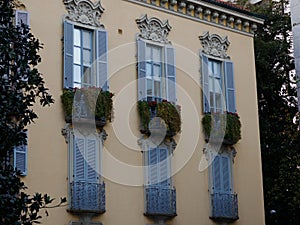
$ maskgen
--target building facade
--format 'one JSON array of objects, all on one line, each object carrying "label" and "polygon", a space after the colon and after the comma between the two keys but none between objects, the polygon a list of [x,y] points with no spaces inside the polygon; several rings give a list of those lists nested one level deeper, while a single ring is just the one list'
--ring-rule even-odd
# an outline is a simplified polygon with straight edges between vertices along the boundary
[{"label": "building facade", "polygon": [[219,1],[133,0],[96,1],[88,0],[54,0],[45,2],[40,0],[24,0],[17,2],[16,23],[26,22],[44,45],[41,52],[42,62],[39,66],[56,104],[49,108],[36,108],[40,119],[28,130],[28,146],[16,148],[15,165],[23,170],[23,179],[31,192],[37,191],[47,193],[56,198],[67,196],[69,205],[51,210],[49,216],[43,218],[43,224],[77,225],[124,224],[232,224],[243,225],[264,224],[262,180],[257,105],[253,39],[253,32],[263,21],[254,15],[231,4]]}]

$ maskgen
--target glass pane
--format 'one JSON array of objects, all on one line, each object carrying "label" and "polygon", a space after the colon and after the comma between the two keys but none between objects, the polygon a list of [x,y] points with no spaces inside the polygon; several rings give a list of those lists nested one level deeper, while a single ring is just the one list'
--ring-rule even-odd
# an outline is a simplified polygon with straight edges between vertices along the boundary
[{"label": "glass pane", "polygon": [[215,85],[214,83],[215,92],[218,93],[222,93],[221,80],[219,79],[214,79],[215,83],[214,81]]},{"label": "glass pane", "polygon": [[151,47],[147,45],[146,48],[146,60],[151,60]]},{"label": "glass pane", "polygon": [[212,61],[208,61],[208,74],[211,75],[213,74],[213,65]]},{"label": "glass pane", "polygon": [[147,96],[152,96],[152,80],[148,79],[147,80]]},{"label": "glass pane", "polygon": [[213,68],[214,74],[218,76],[219,78],[221,74],[221,63],[219,62],[214,62]]},{"label": "glass pane", "polygon": [[86,65],[90,65],[91,63],[91,50],[88,50],[84,49],[83,52],[83,64]]},{"label": "glass pane", "polygon": [[219,109],[222,109],[222,101],[221,96],[223,95],[219,94],[215,94],[215,100],[216,102],[215,107]]},{"label": "glass pane", "polygon": [[74,47],[74,63],[77,64],[81,64],[81,53],[80,48],[76,47]]},{"label": "glass pane", "polygon": [[155,76],[160,77],[161,73],[161,66],[157,64],[154,64],[153,67],[153,76]]},{"label": "glass pane", "polygon": [[161,48],[155,47],[153,47],[153,61],[160,62],[161,62]]},{"label": "glass pane", "polygon": [[90,86],[92,85],[91,72],[91,68],[89,67],[84,66],[83,69],[84,69],[83,80],[84,83]]},{"label": "glass pane", "polygon": [[77,65],[74,65],[73,70],[74,68],[74,79],[73,77],[74,81],[74,82],[81,83],[81,67]]},{"label": "glass pane", "polygon": [[212,110],[210,111],[214,112],[214,93],[212,92],[210,92],[210,105]]},{"label": "glass pane", "polygon": [[83,33],[83,47],[89,49],[91,49],[91,32],[87,31],[82,31]]},{"label": "glass pane", "polygon": [[146,76],[151,77],[152,73],[152,64],[148,62],[146,64]]},{"label": "glass pane", "polygon": [[212,92],[214,91],[213,82],[213,77],[209,77],[209,91]]},{"label": "glass pane", "polygon": [[78,29],[74,29],[74,45],[78,46],[82,46],[81,45],[80,30]]},{"label": "glass pane", "polygon": [[154,95],[157,97],[161,97],[161,85],[160,81],[154,81]]}]

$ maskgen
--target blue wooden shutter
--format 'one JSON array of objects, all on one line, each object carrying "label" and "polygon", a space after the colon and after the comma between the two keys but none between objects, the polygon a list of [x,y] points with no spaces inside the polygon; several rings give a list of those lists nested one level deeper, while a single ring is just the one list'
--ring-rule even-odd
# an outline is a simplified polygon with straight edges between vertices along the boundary
[{"label": "blue wooden shutter", "polygon": [[27,175],[27,155],[28,149],[27,144],[21,144],[23,145],[15,146],[14,149],[14,167],[15,169],[20,171],[23,176]]},{"label": "blue wooden shutter", "polygon": [[207,57],[204,55],[202,55],[202,82],[203,100],[203,109],[204,113],[206,113],[210,112],[209,97],[210,99],[209,88],[209,82],[208,65],[208,57]]},{"label": "blue wooden shutter", "polygon": [[151,185],[157,185],[159,181],[158,182],[159,177],[158,172],[158,153],[157,148],[153,148],[148,151],[148,184]]},{"label": "blue wooden shutter", "polygon": [[100,87],[105,91],[109,89],[108,82],[108,40],[107,35],[108,37],[107,31],[103,30],[97,30],[96,35],[96,52],[97,72],[97,78],[99,87]]},{"label": "blue wooden shutter", "polygon": [[171,46],[166,46],[165,49],[165,65],[167,84],[167,100],[171,102],[176,103],[176,76],[175,57],[175,49]]},{"label": "blue wooden shutter", "polygon": [[23,23],[29,26],[29,13],[26,11],[16,10],[15,13],[15,23],[18,27],[19,26]]},{"label": "blue wooden shutter", "polygon": [[74,177],[75,181],[81,180],[85,180],[85,161],[84,157],[85,153],[85,142],[84,138],[80,138],[76,137],[74,139],[74,151],[75,149],[74,156]]},{"label": "blue wooden shutter", "polygon": [[73,47],[74,25],[71,23],[67,21],[64,21],[64,87],[67,88],[73,88]]},{"label": "blue wooden shutter", "polygon": [[163,186],[169,186],[170,184],[170,168],[168,154],[168,150],[164,148],[160,149],[159,150],[159,177],[160,185]]},{"label": "blue wooden shutter", "polygon": [[97,181],[98,176],[97,159],[97,144],[95,139],[91,139],[87,138],[86,143],[86,154],[87,172],[87,179],[90,181]]},{"label": "blue wooden shutter", "polygon": [[227,155],[222,155],[221,159],[222,159],[222,191],[227,192],[231,192],[231,179],[230,162],[230,157]]},{"label": "blue wooden shutter", "polygon": [[225,64],[225,79],[226,97],[226,103],[227,111],[230,112],[236,112],[236,105],[235,94],[234,75],[234,71],[233,62],[229,61],[226,61]]},{"label": "blue wooden shutter", "polygon": [[217,193],[221,191],[222,190],[221,179],[221,169],[220,165],[221,163],[220,156],[218,155],[214,158],[212,166],[213,186],[213,192],[217,192]]},{"label": "blue wooden shutter", "polygon": [[146,100],[146,45],[145,41],[139,39],[138,41],[137,39],[138,57],[138,79],[138,100]]}]

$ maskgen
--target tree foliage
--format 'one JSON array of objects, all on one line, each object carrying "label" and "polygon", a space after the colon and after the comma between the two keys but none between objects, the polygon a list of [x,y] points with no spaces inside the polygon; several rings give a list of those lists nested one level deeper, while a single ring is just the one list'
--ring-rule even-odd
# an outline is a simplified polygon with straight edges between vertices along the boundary
[{"label": "tree foliage", "polygon": [[[47,208],[53,200],[47,195],[36,194],[31,196],[24,192],[26,188],[23,182],[20,180],[18,172],[11,167],[10,157],[14,146],[26,143],[25,127],[37,118],[37,114],[33,110],[33,106],[38,98],[42,106],[50,105],[54,101],[44,85],[44,81],[36,66],[41,62],[41,58],[38,53],[42,46],[39,41],[31,33],[29,27],[24,24],[16,27],[13,22],[14,12],[14,3],[9,0],[0,0],[0,144],[0,225],[30,225],[37,222],[41,218],[39,213],[42,208]],[[65,201],[65,199],[61,199],[59,205]]]},{"label": "tree foliage", "polygon": [[258,100],[262,159],[266,225],[300,225],[300,153],[299,115],[297,108],[297,102],[294,68],[294,61],[292,53],[291,23],[290,16],[286,9],[287,2],[282,0],[280,1],[265,1],[260,5],[251,9],[254,12],[261,14],[265,16],[265,24],[257,30],[255,38],[255,48]]}]

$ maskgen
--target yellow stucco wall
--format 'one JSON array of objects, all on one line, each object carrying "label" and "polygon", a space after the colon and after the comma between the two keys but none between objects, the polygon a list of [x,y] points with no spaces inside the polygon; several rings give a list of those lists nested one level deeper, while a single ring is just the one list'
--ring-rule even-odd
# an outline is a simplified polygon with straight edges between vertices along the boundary
[{"label": "yellow stucco wall", "polygon": [[[256,87],[253,42],[252,37],[228,30],[223,29],[121,0],[102,0],[102,6],[106,9],[100,20],[108,31],[110,90],[115,93],[114,118],[113,122],[105,127],[108,137],[104,144],[106,153],[103,160],[103,170],[108,177],[112,177],[116,180],[104,179],[106,184],[106,213],[93,219],[101,222],[105,225],[121,225],[125,224],[140,225],[154,222],[143,215],[144,200],[143,187],[134,187],[119,183],[135,183],[140,181],[143,175],[141,171],[131,173],[118,166],[112,166],[108,163],[109,153],[122,162],[133,165],[142,165],[142,154],[136,141],[141,137],[138,129],[139,121],[135,103],[137,99],[136,64],[136,34],[139,32],[135,20],[145,13],[150,17],[156,17],[162,20],[168,19],[172,28],[168,38],[176,48],[177,83],[179,87],[177,91],[178,103],[182,108],[182,133],[176,137],[177,145],[173,159],[173,170],[179,170],[174,177],[174,185],[177,191],[177,212],[178,216],[167,222],[174,225],[204,225],[215,224],[209,218],[208,171],[199,172],[198,166],[203,154],[204,140],[201,126],[202,108],[201,90],[199,86],[200,74],[199,52],[201,45],[198,37],[208,30],[212,34],[217,34],[223,37],[228,36],[230,43],[228,54],[235,65],[234,69],[235,77],[237,110],[241,118],[242,126],[242,140],[236,145],[237,155],[233,164],[234,182],[234,189],[238,194],[240,219],[233,224],[240,225],[264,225],[261,165],[256,96]],[[36,123],[31,125],[29,131],[29,146],[28,175],[23,178],[31,193],[36,191],[47,193],[56,198],[67,196],[68,172],[68,152],[64,137],[61,134],[61,130],[65,125],[60,98],[62,91],[63,65],[63,15],[67,13],[62,0],[45,1],[41,0],[23,0],[26,10],[30,12],[30,24],[33,32],[40,40],[44,44],[44,48],[41,52],[42,62],[39,67],[40,71],[44,76],[47,86],[55,99],[55,104],[48,108],[36,107],[39,117]],[[44,225],[67,225],[70,221],[78,218],[67,212],[66,207],[49,210],[50,215],[42,220]],[[117,33],[120,28],[123,34]]]}]

